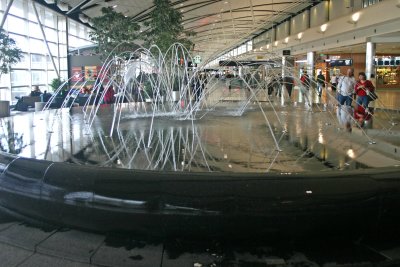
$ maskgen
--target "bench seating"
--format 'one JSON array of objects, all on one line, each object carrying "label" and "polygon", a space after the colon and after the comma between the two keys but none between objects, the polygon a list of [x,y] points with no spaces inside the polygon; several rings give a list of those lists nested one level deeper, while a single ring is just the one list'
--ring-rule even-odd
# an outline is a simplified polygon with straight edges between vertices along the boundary
[{"label": "bench seating", "polygon": [[30,107],[35,107],[35,102],[41,102],[41,100],[40,96],[22,96],[21,98],[23,103],[27,104],[29,108]]}]

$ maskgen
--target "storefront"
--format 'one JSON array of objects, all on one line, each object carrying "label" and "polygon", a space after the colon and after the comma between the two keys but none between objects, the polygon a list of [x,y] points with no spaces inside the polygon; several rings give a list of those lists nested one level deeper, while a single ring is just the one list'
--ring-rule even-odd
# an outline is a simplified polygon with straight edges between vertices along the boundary
[{"label": "storefront", "polygon": [[376,78],[376,82],[377,88],[400,88],[400,57],[375,57]]}]

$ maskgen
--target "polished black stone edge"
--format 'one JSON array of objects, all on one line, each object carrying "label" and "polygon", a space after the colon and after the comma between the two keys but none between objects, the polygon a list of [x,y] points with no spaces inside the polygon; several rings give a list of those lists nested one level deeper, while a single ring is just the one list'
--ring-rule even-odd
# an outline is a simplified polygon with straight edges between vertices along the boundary
[{"label": "polished black stone edge", "polygon": [[400,222],[400,190],[399,167],[348,171],[334,171],[302,173],[268,173],[264,174],[242,173],[190,173],[132,170],[78,165],[25,158],[3,153],[0,157],[0,206],[16,214],[54,224],[103,232],[131,232],[165,236],[169,235],[202,236],[243,236],[331,234],[339,233],[362,234],[366,232],[381,230],[389,231],[397,229]]}]

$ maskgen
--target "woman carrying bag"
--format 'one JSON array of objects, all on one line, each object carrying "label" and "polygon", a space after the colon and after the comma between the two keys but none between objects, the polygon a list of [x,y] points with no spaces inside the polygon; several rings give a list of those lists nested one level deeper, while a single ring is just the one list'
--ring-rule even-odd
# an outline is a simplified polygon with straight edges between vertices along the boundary
[{"label": "woman carrying bag", "polygon": [[372,101],[376,99],[376,97],[374,98],[371,96],[375,95],[375,88],[371,81],[366,79],[366,75],[365,72],[360,72],[359,75],[359,79],[355,86],[355,94],[357,95],[357,99],[356,102],[358,106],[362,106],[365,109],[367,109],[370,101]]}]

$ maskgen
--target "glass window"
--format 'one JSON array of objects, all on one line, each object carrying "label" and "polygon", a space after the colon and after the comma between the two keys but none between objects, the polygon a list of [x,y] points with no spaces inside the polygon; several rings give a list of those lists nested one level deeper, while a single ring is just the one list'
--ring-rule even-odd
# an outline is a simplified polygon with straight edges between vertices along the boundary
[{"label": "glass window", "polygon": [[27,34],[26,23],[23,19],[12,16],[8,15],[10,16],[7,16],[8,29],[12,32],[15,33],[17,33],[25,35]]},{"label": "glass window", "polygon": [[50,50],[52,56],[58,56],[58,46],[54,43],[48,43]]},{"label": "glass window", "polygon": [[6,74],[2,74],[1,76],[0,83],[0,87],[8,87],[8,86],[10,83],[10,75]]},{"label": "glass window", "polygon": [[36,71],[31,71],[32,83],[33,84],[45,84],[46,82],[46,71],[38,71],[34,70]]},{"label": "glass window", "polygon": [[55,71],[48,71],[47,74],[47,84],[50,84],[53,79],[57,78],[57,75]]},{"label": "glass window", "polygon": [[15,41],[17,46],[24,52],[28,52],[29,51],[29,47],[27,43],[27,41],[28,39],[24,36],[12,34],[10,32],[9,36]]},{"label": "glass window", "polygon": [[60,68],[65,70],[68,69],[67,60],[67,58],[60,58]]},{"label": "glass window", "polygon": [[67,57],[67,46],[62,44],[60,44],[59,47],[59,54],[60,52],[59,56],[62,57]]},{"label": "glass window", "polygon": [[46,40],[52,42],[56,42],[58,41],[58,37],[57,32],[53,29],[45,27],[44,29],[46,37]]},{"label": "glass window", "polygon": [[[54,70],[54,67],[52,62],[50,56],[46,56],[47,60],[47,69],[50,70]],[[57,57],[53,57],[53,59],[58,69],[58,61]]]},{"label": "glass window", "polygon": [[56,28],[54,27],[56,27],[55,18],[57,16],[54,16],[53,12],[52,12],[49,10],[45,10],[45,15],[44,24],[48,27]]},{"label": "glass window", "polygon": [[39,24],[31,22],[29,22],[29,36],[38,38],[38,37],[42,38],[42,32],[41,32]]},{"label": "glass window", "polygon": [[11,85],[13,86],[28,85],[29,83],[29,72],[26,70],[12,70],[11,73]]},{"label": "glass window", "polygon": [[[9,13],[21,17],[25,17],[23,6],[23,1],[21,0],[17,0],[12,3]],[[17,23],[16,25],[18,25]]]},{"label": "glass window", "polygon": [[72,35],[77,35],[76,23],[75,23],[70,20],[69,21],[69,34]]},{"label": "glass window", "polygon": [[29,42],[30,46],[30,52],[35,53],[43,54],[47,54],[47,50],[46,48],[43,40],[40,40],[31,38]]},{"label": "glass window", "polygon": [[[29,63],[29,55],[27,54],[23,54],[22,58],[21,56],[21,61],[13,65],[12,64],[12,69],[23,68],[24,68],[28,69],[30,64]],[[2,76],[1,79],[3,78]]]},{"label": "glass window", "polygon": [[45,56],[37,54],[31,54],[31,68],[34,69],[46,69],[46,65]]},{"label": "glass window", "polygon": [[[37,22],[36,16],[33,8],[32,3],[30,0],[28,3],[28,20]],[[36,5],[37,8],[40,6]]]},{"label": "glass window", "polygon": [[60,74],[61,79],[66,80],[68,80],[68,71],[64,70],[65,71],[61,71]]}]

